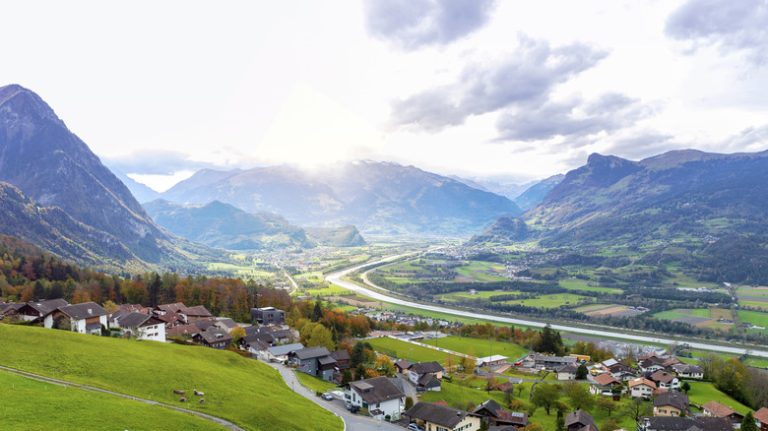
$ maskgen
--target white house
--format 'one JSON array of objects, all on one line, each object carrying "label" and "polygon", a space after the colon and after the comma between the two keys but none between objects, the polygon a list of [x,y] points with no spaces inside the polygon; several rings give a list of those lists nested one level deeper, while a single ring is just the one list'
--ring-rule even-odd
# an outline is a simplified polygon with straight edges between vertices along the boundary
[{"label": "white house", "polygon": [[650,375],[649,379],[653,381],[657,384],[658,388],[670,390],[680,390],[680,382],[678,378],[672,374],[665,371],[660,370]]},{"label": "white house", "polygon": [[444,369],[439,363],[432,361],[434,362],[425,362],[412,364],[408,371],[408,378],[414,385],[418,385],[420,379],[428,374],[433,374],[438,380],[442,380]]},{"label": "white house", "polygon": [[117,319],[117,323],[122,330],[123,334],[133,337],[139,340],[146,340],[164,342],[166,341],[165,323],[161,320],[150,315],[137,312],[132,312]]},{"label": "white house", "polygon": [[501,355],[494,355],[490,356],[477,358],[476,363],[478,368],[489,367],[496,367],[504,365],[508,363],[508,357]]},{"label": "white house", "polygon": [[300,350],[304,349],[304,345],[300,343],[292,343],[294,344],[289,344],[270,347],[265,350],[258,351],[257,355],[259,359],[269,362],[286,363],[289,358],[289,354]]},{"label": "white house", "polygon": [[628,382],[631,397],[636,398],[650,399],[657,387],[655,383],[649,379],[643,378],[638,378],[632,380]]},{"label": "white house", "polygon": [[557,368],[557,380],[564,381],[575,380],[578,369],[578,366],[575,364],[570,364]]},{"label": "white house", "polygon": [[369,415],[377,419],[393,421],[399,420],[404,410],[405,404],[405,394],[400,388],[387,377],[377,377],[375,378],[351,382],[348,389],[345,394],[345,398],[347,403],[352,406],[368,409]]},{"label": "white house", "polygon": [[100,335],[102,328],[107,328],[107,312],[99,305],[93,302],[84,303],[64,306],[57,309],[46,315],[43,322],[46,328],[68,329],[74,332],[88,334]]},{"label": "white house", "polygon": [[672,366],[673,370],[677,373],[678,377],[688,379],[693,379],[700,380],[704,378],[704,374],[703,370],[700,366],[696,365],[682,364],[677,364]]}]

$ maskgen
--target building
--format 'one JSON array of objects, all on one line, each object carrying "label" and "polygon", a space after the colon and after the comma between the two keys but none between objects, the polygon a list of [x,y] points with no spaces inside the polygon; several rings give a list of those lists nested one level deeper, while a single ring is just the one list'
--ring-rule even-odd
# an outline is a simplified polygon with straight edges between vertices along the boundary
[{"label": "building", "polygon": [[270,347],[265,350],[257,352],[258,358],[265,361],[280,363],[286,363],[289,359],[290,354],[295,352],[304,348],[304,345],[300,343],[292,343],[294,344],[289,344]]},{"label": "building", "polygon": [[436,404],[423,402],[419,402],[404,414],[408,418],[410,422],[415,423],[420,426],[426,431],[478,431],[481,427],[481,418],[465,411],[459,410]]},{"label": "building", "polygon": [[661,389],[672,390],[680,390],[680,382],[678,378],[674,375],[666,371],[660,370],[651,374],[648,378],[656,383],[657,387]]},{"label": "building", "polygon": [[230,332],[240,326],[231,318],[220,317],[215,319],[215,325],[221,329],[226,330],[224,331]]},{"label": "building", "polygon": [[131,313],[123,315],[117,319],[117,326],[122,329],[123,335],[135,338],[138,340],[146,340],[164,342],[166,341],[165,323],[157,318],[150,315],[137,312],[131,312]]},{"label": "building", "polygon": [[45,316],[43,321],[46,328],[67,329],[79,333],[86,334],[101,335],[102,328],[106,329],[108,325],[107,318],[107,312],[99,305],[94,302],[80,303],[82,304],[67,305],[54,310]]},{"label": "building", "polygon": [[394,364],[398,372],[398,373],[405,374],[407,373],[409,369],[413,364],[409,361],[404,359],[397,360]]},{"label": "building", "polygon": [[578,410],[567,414],[564,424],[567,431],[598,431],[593,418],[589,413],[582,410]]},{"label": "building", "polygon": [[671,367],[675,372],[679,378],[701,380],[704,376],[703,368],[697,365],[681,364],[676,364]]},{"label": "building", "polygon": [[110,328],[120,328],[118,320],[122,317],[135,312],[150,315],[152,310],[151,308],[145,307],[139,304],[123,304],[118,307],[118,310],[111,314],[108,318],[108,324]]},{"label": "building", "polygon": [[424,375],[429,374],[434,374],[441,381],[443,376],[444,371],[443,367],[437,362],[431,361],[433,362],[424,362],[412,364],[408,369],[408,376],[410,381],[414,384],[418,384],[418,382]]},{"label": "building", "polygon": [[478,416],[489,426],[507,426],[524,427],[528,425],[528,417],[526,413],[512,412],[505,410],[494,400],[487,400],[475,408],[472,413]]},{"label": "building", "polygon": [[689,400],[687,395],[677,392],[665,392],[656,396],[653,401],[653,412],[654,416],[678,416],[687,415],[689,412]]},{"label": "building", "polygon": [[508,357],[501,355],[494,355],[490,356],[477,358],[476,362],[476,366],[479,368],[488,367],[492,368],[497,367],[504,365],[508,363]]},{"label": "building", "polygon": [[630,394],[632,398],[642,398],[648,400],[650,399],[657,388],[656,384],[652,381],[648,379],[644,378],[639,378],[629,381],[628,383]]},{"label": "building", "polygon": [[285,311],[272,307],[263,307],[261,308],[251,308],[251,314],[253,323],[257,323],[265,325],[271,324],[278,325],[283,325],[285,322]]},{"label": "building", "polygon": [[744,418],[742,414],[737,412],[729,407],[716,401],[710,401],[702,405],[702,413],[706,416],[711,417],[724,418],[730,421],[734,428],[739,428]]},{"label": "building", "polygon": [[403,412],[405,405],[405,393],[387,377],[377,377],[369,379],[351,382],[348,389],[345,394],[345,398],[349,405],[365,409],[368,409],[369,415],[375,418],[390,421],[394,421],[399,420]]},{"label": "building", "polygon": [[760,431],[768,431],[768,407],[763,407],[754,413],[754,417],[757,422],[759,426]]},{"label": "building", "polygon": [[328,381],[332,380],[336,365],[336,361],[332,358],[329,351],[324,347],[312,347],[295,351],[289,355],[289,360],[297,366],[299,371],[322,379]]},{"label": "building", "polygon": [[349,353],[346,349],[341,349],[331,353],[331,357],[336,361],[336,368],[340,371],[348,370],[351,366],[351,358]]},{"label": "building", "polygon": [[191,307],[186,307],[179,312],[184,316],[186,323],[193,323],[200,320],[212,320],[214,316],[202,305]]},{"label": "building", "polygon": [[678,417],[673,416],[669,417],[649,417],[641,418],[637,431],[732,431],[732,427],[729,421],[721,418],[703,417]]},{"label": "building", "polygon": [[596,395],[611,396],[622,393],[624,388],[622,382],[613,377],[610,373],[604,373],[590,378],[590,393]]},{"label": "building", "polygon": [[215,326],[211,326],[204,331],[198,332],[193,336],[193,340],[198,343],[207,347],[221,350],[226,349],[232,341],[232,338],[227,331],[222,330]]},{"label": "building", "polygon": [[[22,321],[32,321],[44,318],[58,308],[69,305],[66,300],[60,298],[56,299],[53,299],[37,301],[30,301],[20,306],[12,307],[10,308],[15,308],[15,312],[12,313]],[[10,309],[5,312],[9,313]]]},{"label": "building", "polygon": [[560,367],[571,364],[575,364],[579,361],[576,357],[570,356],[563,357],[540,354],[536,353],[529,356],[530,357],[522,362],[527,365],[532,359],[533,363],[533,366],[528,368],[536,367],[553,371]]},{"label": "building", "polygon": [[569,364],[558,368],[555,370],[557,374],[557,380],[563,381],[576,380],[577,373],[579,366],[575,364]]}]

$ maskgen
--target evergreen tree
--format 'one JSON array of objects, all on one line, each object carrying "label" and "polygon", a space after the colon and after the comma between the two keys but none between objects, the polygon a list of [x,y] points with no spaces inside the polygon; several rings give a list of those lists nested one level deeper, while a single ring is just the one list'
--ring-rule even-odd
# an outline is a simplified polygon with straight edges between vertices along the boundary
[{"label": "evergreen tree", "polygon": [[323,318],[323,313],[321,301],[318,299],[315,304],[312,315],[311,319],[313,322],[317,322]]},{"label": "evergreen tree", "polygon": [[758,428],[755,422],[755,420],[752,412],[750,410],[745,416],[741,424],[741,430],[744,431],[758,431]]},{"label": "evergreen tree", "polygon": [[576,379],[579,380],[584,380],[586,379],[588,374],[588,370],[585,364],[581,363],[577,369],[576,374]]}]

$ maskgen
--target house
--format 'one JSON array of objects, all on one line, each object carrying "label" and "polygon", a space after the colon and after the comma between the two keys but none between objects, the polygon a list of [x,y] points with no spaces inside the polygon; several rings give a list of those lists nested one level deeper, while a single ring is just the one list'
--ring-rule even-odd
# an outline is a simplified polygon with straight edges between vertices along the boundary
[{"label": "house", "polygon": [[178,302],[180,303],[165,304],[159,305],[153,310],[153,314],[159,319],[163,321],[168,329],[174,326],[189,324],[186,320],[186,316],[181,313],[181,311],[187,308],[185,304]]},{"label": "house", "polygon": [[704,372],[701,366],[696,365],[682,364],[683,363],[673,365],[672,368],[679,378],[692,379],[701,380],[704,376]]},{"label": "house", "polygon": [[475,408],[472,413],[480,417],[488,426],[503,426],[501,425],[520,427],[524,427],[528,425],[528,417],[526,413],[511,412],[504,409],[494,400],[487,400]]},{"label": "house", "polygon": [[289,359],[290,354],[304,348],[304,345],[300,343],[292,343],[294,344],[289,344],[270,347],[262,351],[258,351],[258,358],[265,361],[280,363],[286,363]]},{"label": "house", "polygon": [[351,358],[349,353],[346,349],[341,349],[331,353],[331,357],[336,361],[336,368],[341,371],[348,370],[351,366]]},{"label": "house", "polygon": [[498,367],[504,365],[508,363],[508,357],[501,355],[494,355],[490,356],[477,358],[476,362],[476,366],[479,368],[489,367],[490,368]]},{"label": "house", "polygon": [[15,308],[15,314],[20,320],[27,321],[32,321],[44,318],[58,308],[69,305],[66,300],[60,298],[58,299],[52,299],[37,301],[30,301]]},{"label": "house", "polygon": [[45,328],[67,329],[74,332],[86,334],[101,335],[102,328],[107,328],[107,312],[99,305],[94,302],[87,302],[79,304],[62,306],[46,315],[43,320]]},{"label": "house", "polygon": [[653,416],[676,416],[687,415],[689,411],[689,400],[687,395],[679,392],[665,392],[656,396],[653,401]]},{"label": "house", "polygon": [[214,326],[212,326],[204,331],[199,332],[192,337],[194,341],[204,346],[211,348],[222,350],[227,348],[232,341],[232,338],[228,332]]},{"label": "house", "polygon": [[298,370],[305,373],[322,379],[328,381],[332,380],[336,365],[336,361],[330,356],[330,352],[324,347],[313,347],[301,349],[289,354],[289,360],[298,366]]},{"label": "house", "polygon": [[172,337],[191,338],[200,332],[199,328],[195,325],[174,325],[170,326],[160,317],[156,315],[152,316],[159,320],[164,322],[166,327],[165,333],[167,337]]},{"label": "house", "polygon": [[240,327],[233,319],[229,318],[224,318],[220,317],[215,319],[215,325],[221,329],[230,332],[236,328]]},{"label": "house", "polygon": [[251,308],[251,314],[253,323],[283,325],[285,322],[285,311],[272,307],[263,307],[261,308]]},{"label": "house", "polygon": [[18,316],[18,310],[26,304],[18,303],[0,303],[0,320],[6,317],[11,317]]},{"label": "house", "polygon": [[108,324],[110,328],[120,328],[118,320],[122,317],[135,312],[150,315],[152,310],[139,304],[123,304],[118,307],[118,310],[111,314],[108,318]]},{"label": "house", "polygon": [[253,354],[258,354],[258,352],[265,350],[271,346],[283,344],[292,340],[293,336],[291,330],[272,326],[255,326],[245,327],[246,336],[241,339],[240,344],[241,348],[247,350]]},{"label": "house", "polygon": [[760,431],[768,431],[768,407],[763,407],[754,413],[754,417],[757,422],[759,426]]},{"label": "house", "polygon": [[645,417],[640,419],[638,427],[638,431],[732,431],[732,427],[729,421],[721,418],[703,417],[687,417],[671,416],[669,417]]},{"label": "house", "polygon": [[429,373],[425,374],[417,381],[416,386],[417,391],[421,392],[432,391],[441,391],[441,380],[437,378],[435,374]]},{"label": "house", "polygon": [[[570,356],[562,357],[557,356],[545,355],[536,353],[530,356],[532,359],[535,367],[553,371],[557,368],[565,365],[578,363],[578,358]],[[525,363],[529,361],[524,361]]]},{"label": "house", "polygon": [[164,342],[166,341],[165,323],[160,320],[150,315],[137,312],[132,312],[117,319],[117,323],[122,330],[123,335],[133,337],[139,340],[146,340]]},{"label": "house", "polygon": [[399,420],[404,409],[405,403],[405,393],[387,377],[377,377],[369,379],[351,382],[348,389],[345,394],[345,398],[349,405],[361,408],[368,409],[369,415],[377,419],[381,419],[389,421],[394,421]]},{"label": "house", "polygon": [[593,417],[588,413],[582,410],[577,410],[570,413],[566,416],[564,424],[567,431],[588,431],[597,430]]},{"label": "house", "polygon": [[465,411],[455,409],[445,406],[423,402],[419,402],[404,414],[408,418],[410,422],[414,422],[426,431],[478,431],[481,427],[481,418]]},{"label": "house", "polygon": [[628,381],[631,398],[642,398],[648,400],[650,399],[657,388],[656,384],[652,381],[648,379],[644,378],[639,378]]},{"label": "house", "polygon": [[419,379],[421,379],[424,375],[429,374],[433,374],[439,379],[437,380],[442,380],[443,375],[444,371],[443,367],[437,362],[431,361],[433,362],[427,362],[415,363],[411,365],[408,369],[408,376],[410,381],[414,384],[418,384]]},{"label": "house", "polygon": [[660,370],[651,374],[648,378],[656,383],[657,387],[661,389],[672,390],[680,390],[680,382],[678,378],[674,375],[666,371]]},{"label": "house", "polygon": [[403,374],[407,373],[412,364],[409,360],[401,359],[397,361],[394,364],[399,374],[400,373]]},{"label": "house", "polygon": [[619,393],[623,392],[623,384],[609,373],[605,373],[590,378],[590,393],[595,395],[614,396],[616,390]]},{"label": "house", "polygon": [[576,379],[577,373],[579,366],[575,364],[570,364],[559,367],[555,370],[557,374],[557,380],[563,381],[574,380]]},{"label": "house", "polygon": [[704,416],[722,418],[728,419],[730,421],[734,428],[739,428],[744,418],[743,414],[739,413],[727,406],[716,401],[709,401],[702,405],[702,412]]},{"label": "house", "polygon": [[185,321],[188,323],[193,323],[199,320],[211,320],[214,316],[204,306],[200,305],[192,307],[187,307],[183,308],[180,312],[184,317]]}]

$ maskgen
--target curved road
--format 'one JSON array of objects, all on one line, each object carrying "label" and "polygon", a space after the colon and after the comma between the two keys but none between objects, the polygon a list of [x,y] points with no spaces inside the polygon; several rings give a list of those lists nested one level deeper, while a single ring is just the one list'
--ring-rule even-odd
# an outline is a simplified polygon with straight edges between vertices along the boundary
[{"label": "curved road", "polygon": [[40,375],[0,365],[0,370],[41,382],[80,389],[95,392],[106,394],[131,400],[151,405],[159,406],[180,412],[190,414],[223,426],[228,429],[235,431],[245,431],[244,429],[229,421],[208,414],[171,405],[155,401],[90,386]]},{"label": "curved road", "polygon": [[[389,257],[329,274],[325,277],[328,282],[383,302],[462,317],[473,318],[496,322],[537,327],[544,327],[547,323],[454,309],[438,305],[424,304],[394,297],[384,294],[387,290],[375,285],[369,281],[365,283],[381,291],[375,291],[352,282],[346,281],[343,277],[366,268],[384,263],[390,262],[415,253],[408,253]],[[628,334],[607,330],[583,328],[574,326],[567,326],[555,324],[550,324],[553,329],[565,332],[613,338],[630,341],[660,344],[674,344],[682,341],[665,338]],[[694,349],[742,355],[747,354],[758,357],[768,358],[768,350],[756,350],[690,341],[683,341]]]}]

